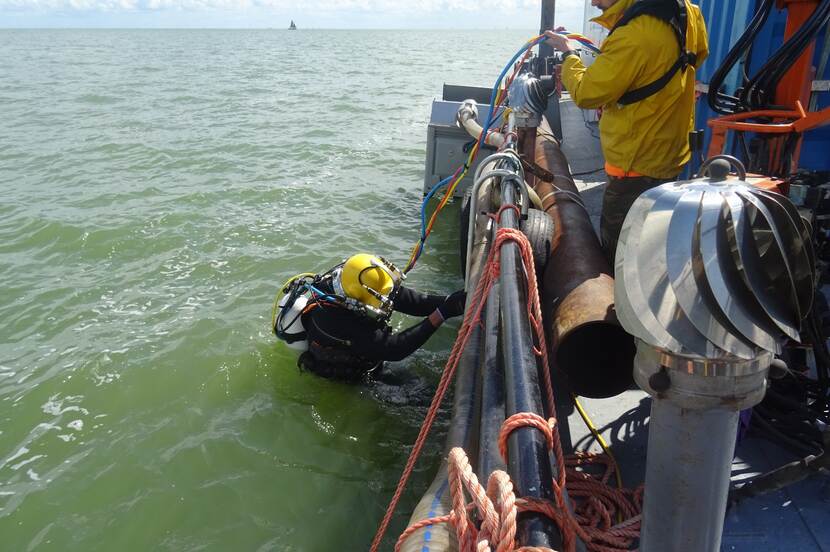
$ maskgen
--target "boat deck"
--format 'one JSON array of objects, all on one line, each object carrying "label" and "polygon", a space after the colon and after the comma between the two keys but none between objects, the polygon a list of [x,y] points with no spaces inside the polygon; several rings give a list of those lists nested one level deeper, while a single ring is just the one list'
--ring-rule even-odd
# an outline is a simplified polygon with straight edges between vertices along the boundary
[{"label": "boat deck", "polygon": [[[779,491],[747,500],[730,509],[727,513],[722,546],[723,551],[750,552],[771,551],[830,552],[830,475],[817,475]],[[625,484],[628,488],[641,484],[644,479],[649,417],[651,400],[646,393],[636,388],[610,399],[580,399],[581,403],[611,448],[621,467]],[[599,169],[603,164],[596,126],[587,126],[581,112],[569,99],[563,98],[561,105],[562,128],[565,138],[562,148],[570,163],[573,174]],[[796,459],[786,451],[764,439],[749,437],[739,443],[733,463],[732,480],[738,481],[749,478]],[[605,174],[602,170],[574,178],[591,215],[594,225],[598,230]],[[568,414],[567,428],[562,427],[563,437],[567,442],[568,433],[574,448],[601,451],[577,412],[572,409]]]}]

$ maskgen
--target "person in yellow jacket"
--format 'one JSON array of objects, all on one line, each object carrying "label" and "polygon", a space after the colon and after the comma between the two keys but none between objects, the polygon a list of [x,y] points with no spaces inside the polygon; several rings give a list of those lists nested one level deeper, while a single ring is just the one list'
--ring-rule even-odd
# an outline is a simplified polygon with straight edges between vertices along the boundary
[{"label": "person in yellow jacket", "polygon": [[[604,250],[613,267],[618,236],[628,210],[641,193],[662,183],[676,179],[691,156],[689,141],[690,132],[694,129],[695,70],[708,55],[708,40],[704,21],[699,8],[684,0],[592,0],[593,5],[603,10],[602,15],[592,20],[611,31],[593,64],[586,68],[575,53],[580,44],[554,32],[547,31],[548,42],[554,49],[564,52],[561,73],[562,81],[576,105],[584,109],[603,108],[599,126],[601,144],[606,163],[605,167],[609,181],[604,194],[600,231]],[[672,20],[641,12],[646,3],[662,11],[668,9],[681,12],[685,3],[685,14]],[[681,51],[681,25],[685,21],[685,52]]]}]

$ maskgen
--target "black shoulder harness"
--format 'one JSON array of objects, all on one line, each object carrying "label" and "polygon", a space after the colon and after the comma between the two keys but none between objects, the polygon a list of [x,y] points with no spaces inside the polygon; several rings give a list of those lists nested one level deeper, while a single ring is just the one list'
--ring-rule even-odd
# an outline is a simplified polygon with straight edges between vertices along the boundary
[{"label": "black shoulder harness", "polygon": [[694,66],[697,61],[695,54],[686,50],[686,41],[688,14],[685,0],[638,0],[627,10],[611,30],[609,36],[617,29],[627,24],[637,17],[644,15],[650,15],[668,23],[671,27],[677,39],[681,52],[678,59],[663,76],[644,86],[628,91],[619,98],[617,103],[623,105],[629,105],[643,100],[653,95],[665,87],[678,71],[685,71],[689,65]]}]

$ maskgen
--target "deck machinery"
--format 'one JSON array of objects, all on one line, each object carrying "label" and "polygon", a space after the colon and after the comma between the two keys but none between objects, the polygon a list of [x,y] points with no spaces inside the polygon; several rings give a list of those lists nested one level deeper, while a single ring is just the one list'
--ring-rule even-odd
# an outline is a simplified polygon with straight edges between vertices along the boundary
[{"label": "deck machinery", "polygon": [[[802,133],[830,121],[830,109],[807,112],[805,93],[815,73],[811,62],[817,32],[830,18],[830,2],[786,0],[778,4],[791,10],[784,41],[779,82],[764,75],[745,79],[744,86],[756,86],[746,107],[737,102],[745,90],[726,91],[722,80],[711,83],[707,98],[734,111],[708,123],[715,130],[708,152],[715,157],[727,148],[738,156],[703,164],[700,178],[665,185],[639,199],[626,222],[614,268],[605,260],[588,212],[562,152],[555,56],[544,43],[510,86],[501,132],[491,132],[457,195],[462,202],[460,253],[467,290],[475,289],[499,227],[521,229],[532,244],[539,279],[550,365],[542,365],[526,309],[528,294],[516,244],[502,245],[500,277],[488,296],[480,325],[473,329],[456,371],[453,412],[445,448],[463,447],[480,481],[499,468],[509,472],[517,496],[554,499],[553,479],[561,469],[537,428],[525,427],[510,432],[506,463],[498,452],[498,433],[504,420],[521,411],[564,420],[573,396],[613,397],[635,383],[653,397],[640,550],[651,551],[719,550],[725,510],[730,492],[730,469],[740,414],[763,400],[769,378],[800,377],[804,394],[785,396],[787,387],[773,388],[777,404],[793,404],[820,444],[827,419],[829,354],[820,316],[828,311],[823,296],[819,315],[812,303],[826,273],[830,179],[827,174],[797,172]],[[460,165],[481,131],[481,114],[491,109],[490,90],[446,85],[442,99],[434,101],[429,128],[425,194]],[[810,442],[804,460],[731,491],[733,498],[786,485],[828,466],[823,448]],[[517,519],[516,545],[563,549],[561,528],[543,514],[525,511]],[[446,462],[412,514],[412,523],[449,512]],[[454,550],[458,546],[451,527],[434,525],[415,531],[402,545],[402,550]],[[758,0],[758,16],[747,24],[747,33],[756,32],[773,0]],[[542,29],[554,28],[554,0],[542,1]],[[552,375],[556,394],[552,405],[544,398],[544,372]],[[764,425],[776,428],[775,415],[765,414]],[[726,138],[728,131],[742,135],[740,140]],[[576,550],[591,549],[577,538]],[[742,37],[732,49],[748,47]],[[735,64],[732,51],[723,62]]]}]

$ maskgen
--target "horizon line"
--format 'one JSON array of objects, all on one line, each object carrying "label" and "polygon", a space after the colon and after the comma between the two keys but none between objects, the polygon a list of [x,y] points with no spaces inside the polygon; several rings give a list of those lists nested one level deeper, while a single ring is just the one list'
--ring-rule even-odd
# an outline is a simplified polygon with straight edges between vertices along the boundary
[{"label": "horizon line", "polygon": [[[89,26],[38,26],[32,27],[0,26],[0,30],[257,30],[286,31],[293,30],[285,27],[256,27],[252,26],[240,27],[208,26],[204,27],[146,26],[125,27]],[[377,31],[381,30],[398,31],[425,31],[429,30],[442,31],[454,30],[465,31],[519,30],[528,30],[528,27],[349,27],[345,28],[337,27],[304,27],[293,29],[295,31],[306,31],[310,30],[319,31],[355,31],[366,30]]]}]

